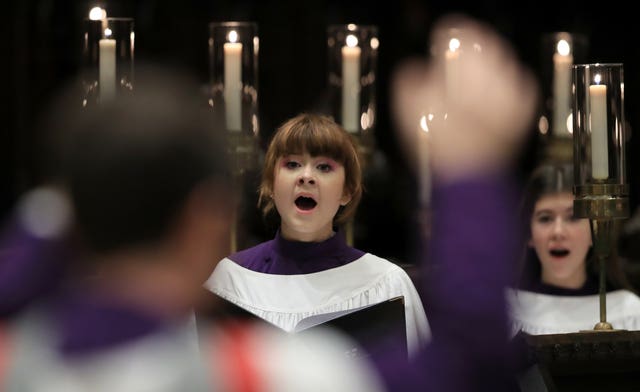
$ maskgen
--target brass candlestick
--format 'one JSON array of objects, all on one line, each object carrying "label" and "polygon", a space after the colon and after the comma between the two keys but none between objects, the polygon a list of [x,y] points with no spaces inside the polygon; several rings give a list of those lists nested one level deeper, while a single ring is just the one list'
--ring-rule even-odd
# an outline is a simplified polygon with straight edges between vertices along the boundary
[{"label": "brass candlestick", "polygon": [[629,206],[628,197],[629,187],[625,185],[617,185],[602,183],[596,183],[588,185],[575,186],[574,217],[589,218],[593,242],[593,249],[598,263],[599,273],[600,321],[595,325],[594,330],[614,330],[613,326],[606,320],[606,266],[607,260],[616,244],[614,220],[627,218],[629,214]]},{"label": "brass candlestick", "polygon": [[227,132],[228,157],[231,161],[232,177],[232,183],[234,195],[235,205],[232,218],[230,232],[230,253],[234,253],[238,251],[240,242],[239,233],[241,229],[240,218],[240,212],[244,200],[243,191],[245,175],[249,172],[258,168],[259,162],[259,155],[258,145],[256,137],[235,132]]},{"label": "brass candlestick", "polygon": [[589,218],[590,222],[594,252],[599,264],[600,320],[593,329],[601,332],[615,329],[606,319],[606,264],[616,244],[615,231],[615,221],[629,217],[629,187],[626,183],[624,147],[625,138],[624,134],[623,75],[623,64],[584,64],[573,66],[573,125],[574,165],[576,184],[574,188],[574,216],[578,218]]}]

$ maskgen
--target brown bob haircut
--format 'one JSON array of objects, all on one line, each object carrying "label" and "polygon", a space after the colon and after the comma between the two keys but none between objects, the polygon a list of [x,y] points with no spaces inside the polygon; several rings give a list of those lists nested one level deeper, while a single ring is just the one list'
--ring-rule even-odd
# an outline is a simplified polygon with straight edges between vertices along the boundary
[{"label": "brown bob haircut", "polygon": [[355,213],[363,193],[361,167],[355,142],[347,132],[331,118],[327,116],[316,114],[303,113],[287,121],[278,128],[271,141],[266,153],[259,193],[258,205],[262,210],[265,216],[271,211],[276,210],[272,199],[275,167],[280,158],[287,155],[308,153],[312,156],[326,156],[343,165],[345,170],[345,178],[344,191],[351,196],[350,202],[345,206],[340,208],[334,219],[334,225],[340,226],[350,219]]}]

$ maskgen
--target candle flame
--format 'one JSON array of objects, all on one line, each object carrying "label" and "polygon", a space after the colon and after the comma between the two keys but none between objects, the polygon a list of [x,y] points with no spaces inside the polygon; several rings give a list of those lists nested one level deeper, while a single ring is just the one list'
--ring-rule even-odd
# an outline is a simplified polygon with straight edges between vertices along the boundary
[{"label": "candle flame", "polygon": [[106,18],[107,17],[106,10],[105,10],[100,7],[97,6],[92,8],[89,12],[89,19],[92,20],[101,20]]},{"label": "candle flame", "polygon": [[571,49],[570,45],[568,41],[564,39],[560,39],[557,43],[556,48],[558,53],[563,56],[566,56],[570,54]]},{"label": "candle flame", "polygon": [[378,49],[379,45],[379,40],[375,37],[374,37],[370,40],[370,44],[371,48],[375,50]]},{"label": "candle flame", "polygon": [[356,47],[358,44],[358,40],[356,36],[351,34],[346,37],[346,42],[347,46],[352,47]]},{"label": "candle flame", "polygon": [[459,39],[455,38],[451,38],[449,42],[449,49],[452,53],[453,52],[457,51],[460,47],[461,44]]},{"label": "candle flame", "polygon": [[237,42],[238,39],[238,35],[236,31],[235,30],[231,30],[228,35],[228,38],[229,42],[233,43]]},{"label": "candle flame", "polygon": [[104,33],[105,37],[110,37],[112,34],[112,30],[109,28],[105,28]]},{"label": "candle flame", "polygon": [[601,78],[602,78],[600,74],[595,74],[594,78],[594,82],[597,84],[600,84],[601,82]]},{"label": "candle flame", "polygon": [[356,25],[351,23],[347,25],[347,29],[350,31],[355,31],[356,29]]}]

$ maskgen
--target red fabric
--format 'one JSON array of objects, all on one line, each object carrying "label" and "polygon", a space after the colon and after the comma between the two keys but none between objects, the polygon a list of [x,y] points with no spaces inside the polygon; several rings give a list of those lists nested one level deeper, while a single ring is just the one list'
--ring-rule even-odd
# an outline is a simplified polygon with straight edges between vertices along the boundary
[{"label": "red fabric", "polygon": [[[261,383],[259,370],[256,366],[255,355],[253,344],[253,329],[251,325],[247,323],[231,323],[223,329],[227,339],[222,342],[216,338],[211,344],[213,355],[221,360],[212,362],[222,367],[222,374],[225,378],[224,382],[231,392],[259,392]],[[211,374],[220,374],[219,370]],[[221,380],[214,380],[217,384]]]}]

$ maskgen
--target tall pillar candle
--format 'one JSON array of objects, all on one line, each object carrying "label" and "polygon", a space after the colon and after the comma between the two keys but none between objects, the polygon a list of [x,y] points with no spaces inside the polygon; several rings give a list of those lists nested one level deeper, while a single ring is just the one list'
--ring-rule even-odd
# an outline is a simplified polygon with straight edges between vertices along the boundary
[{"label": "tall pillar candle", "polygon": [[570,72],[571,66],[573,62],[573,56],[569,54],[554,53],[553,58],[554,67],[553,86],[553,100],[554,104],[553,121],[553,131],[555,136],[562,137],[570,137],[571,135],[567,127],[567,122],[570,112],[570,87],[571,89]]},{"label": "tall pillar candle", "polygon": [[459,83],[458,79],[459,71],[458,72],[459,64],[459,51],[456,49],[448,49],[445,53],[445,87],[446,99],[449,103],[455,100],[459,92]]},{"label": "tall pillar candle", "polygon": [[606,85],[601,85],[597,84],[589,86],[590,118],[591,140],[592,176],[595,179],[605,179],[609,177],[608,162],[608,149],[607,126],[607,89]]},{"label": "tall pillar candle", "polygon": [[224,95],[226,119],[226,126],[229,131],[241,131],[242,127],[242,49],[242,43],[233,42],[224,44]]},{"label": "tall pillar candle", "polygon": [[116,40],[112,39],[101,39],[99,42],[99,93],[101,102],[105,102],[114,99],[116,94]]},{"label": "tall pillar candle", "polygon": [[359,131],[360,127],[360,63],[361,49],[354,45],[348,45],[341,48],[342,60],[342,75],[343,79],[342,90],[342,125],[347,132],[355,133]]}]

